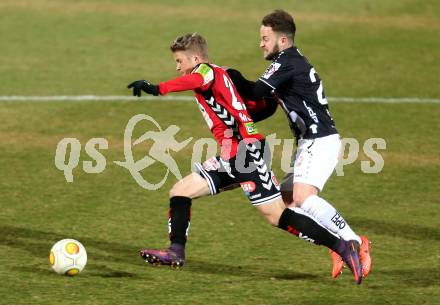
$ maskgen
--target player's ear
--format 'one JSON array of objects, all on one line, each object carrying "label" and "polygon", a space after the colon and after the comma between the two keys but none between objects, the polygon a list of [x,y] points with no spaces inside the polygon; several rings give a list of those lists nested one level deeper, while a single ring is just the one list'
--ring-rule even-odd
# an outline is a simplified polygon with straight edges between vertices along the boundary
[{"label": "player's ear", "polygon": [[288,40],[286,36],[280,36],[280,41],[282,45],[287,44]]},{"label": "player's ear", "polygon": [[194,62],[197,64],[201,63],[201,60],[199,55],[197,54],[193,54],[192,57]]}]

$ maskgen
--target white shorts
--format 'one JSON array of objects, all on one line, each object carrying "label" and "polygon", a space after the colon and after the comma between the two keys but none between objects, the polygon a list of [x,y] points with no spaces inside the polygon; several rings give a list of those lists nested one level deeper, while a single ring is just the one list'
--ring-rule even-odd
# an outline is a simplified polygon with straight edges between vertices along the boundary
[{"label": "white shorts", "polygon": [[292,191],[293,183],[299,182],[315,186],[321,191],[322,191],[325,184],[335,168],[340,158],[341,146],[341,142],[339,134],[335,134],[324,137],[313,139],[299,139],[297,149],[292,158],[293,172],[286,175],[282,184],[281,190]]}]

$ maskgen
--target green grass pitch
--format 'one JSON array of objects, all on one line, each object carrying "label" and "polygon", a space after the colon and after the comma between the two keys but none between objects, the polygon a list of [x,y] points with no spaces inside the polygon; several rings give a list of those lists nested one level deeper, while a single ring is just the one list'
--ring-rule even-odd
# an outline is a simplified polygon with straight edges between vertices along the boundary
[{"label": "green grass pitch", "polygon": [[[355,138],[362,144],[369,138],[384,138],[388,148],[380,152],[386,162],[380,174],[364,174],[359,167],[365,155],[344,168],[345,177],[332,176],[322,195],[335,205],[359,234],[367,234],[372,241],[373,271],[358,288],[347,270],[336,281],[330,277],[331,263],[326,249],[312,245],[270,227],[248,202],[240,190],[194,201],[186,265],[180,270],[149,267],[138,256],[137,251],[145,246],[162,247],[167,245],[168,190],[177,179],[170,177],[158,191],[147,191],[138,186],[128,172],[113,162],[123,160],[124,127],[133,115],[144,113],[156,119],[164,129],[172,123],[181,127],[176,139],[211,137],[195,103],[186,101],[126,101],[117,102],[99,101],[64,102],[0,101],[0,304],[241,304],[264,305],[303,304],[439,304],[440,294],[440,166],[440,105],[424,103],[389,104],[377,103],[333,103],[330,107],[342,136]],[[196,30],[208,39],[212,62],[238,68],[251,78],[256,78],[267,66],[258,47],[258,30],[261,17],[275,8],[284,8],[295,15],[298,30],[296,44],[311,61],[323,79],[328,97],[411,97],[439,99],[438,73],[440,69],[440,6],[437,1],[392,0],[318,1],[228,1],[52,0],[1,0],[0,8],[0,96],[96,95],[130,95],[125,85],[142,77],[156,83],[176,75],[168,45],[177,35]],[[86,246],[89,258],[85,271],[75,277],[62,277],[51,271],[48,261],[49,250],[54,243],[62,238],[76,238]],[[73,172],[74,182],[68,184],[54,163],[56,144],[65,137],[77,137],[82,145],[80,164]],[[102,152],[108,164],[101,174],[87,174],[82,169],[82,162],[90,160],[83,150],[87,140],[98,137],[107,139],[110,147]],[[284,115],[279,109],[275,116],[257,126],[266,135],[276,132],[280,139],[291,138]],[[184,175],[190,172],[190,148],[172,154]],[[165,169],[159,165],[146,169],[143,175],[152,182],[163,175]],[[280,155],[275,153],[274,171],[281,178]]]}]

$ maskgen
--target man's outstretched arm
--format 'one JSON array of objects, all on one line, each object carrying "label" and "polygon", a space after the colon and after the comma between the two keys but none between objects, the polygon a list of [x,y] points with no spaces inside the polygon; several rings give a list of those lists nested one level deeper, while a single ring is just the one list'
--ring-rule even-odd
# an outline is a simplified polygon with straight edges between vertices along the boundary
[{"label": "man's outstretched arm", "polygon": [[233,69],[227,69],[227,72],[237,89],[237,90],[240,95],[244,100],[247,109],[249,114],[254,122],[261,121],[269,117],[274,114],[277,108],[277,102],[271,96],[271,88],[265,84],[261,82],[255,82],[245,79],[243,75],[237,70]]},{"label": "man's outstretched arm", "polygon": [[133,95],[140,97],[141,95],[141,91],[157,96],[158,95],[165,95],[170,92],[175,92],[191,90],[202,86],[204,81],[203,76],[198,73],[195,73],[183,76],[182,76],[175,79],[163,82],[158,85],[152,84],[145,80],[134,81],[126,87],[133,90]]},{"label": "man's outstretched arm", "polygon": [[264,83],[257,81],[258,82],[249,81],[237,70],[229,68],[227,71],[228,74],[231,79],[236,87],[238,92],[243,98],[252,100],[256,101],[266,97],[271,97],[271,93],[272,89]]}]

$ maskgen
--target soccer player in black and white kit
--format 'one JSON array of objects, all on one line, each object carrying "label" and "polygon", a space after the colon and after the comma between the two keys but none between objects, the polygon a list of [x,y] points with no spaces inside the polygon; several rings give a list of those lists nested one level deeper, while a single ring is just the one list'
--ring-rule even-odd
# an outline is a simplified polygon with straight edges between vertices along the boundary
[{"label": "soccer player in black and white kit", "polygon": [[[263,50],[264,58],[272,62],[261,77],[256,82],[248,81],[236,70],[228,68],[228,73],[236,86],[239,93],[242,97],[255,101],[264,100],[266,104],[278,103],[286,113],[292,130],[297,140],[297,149],[293,157],[293,172],[286,176],[281,187],[285,204],[298,212],[302,212],[312,216],[323,226],[346,241],[350,241],[353,247],[357,248],[362,266],[362,273],[363,277],[367,276],[371,268],[371,258],[369,252],[369,240],[364,236],[358,236],[350,227],[347,222],[333,206],[319,195],[338,162],[341,149],[341,141],[328,107],[328,103],[323,90],[323,84],[315,69],[303,55],[294,45],[294,38],[296,27],[292,16],[283,10],[276,10],[263,18],[260,30],[260,46]],[[340,273],[343,266],[340,256],[331,251],[333,262],[332,276],[336,278]],[[353,270],[356,281],[360,280]],[[265,112],[264,106],[259,112]],[[273,105],[267,108],[273,109]]]}]

